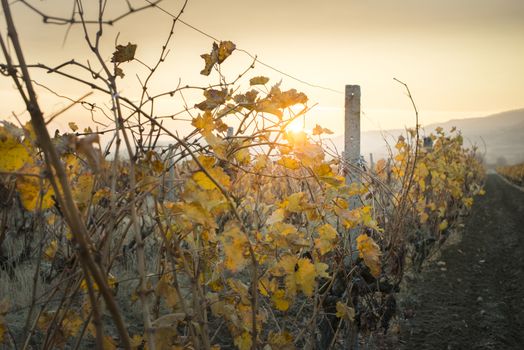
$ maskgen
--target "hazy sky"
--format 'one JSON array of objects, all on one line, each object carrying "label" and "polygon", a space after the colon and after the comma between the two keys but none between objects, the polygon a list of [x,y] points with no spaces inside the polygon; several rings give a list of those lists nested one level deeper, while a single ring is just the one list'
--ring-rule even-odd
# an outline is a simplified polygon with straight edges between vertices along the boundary
[{"label": "hazy sky", "polygon": [[[190,0],[182,19],[222,40],[232,40],[239,47],[258,55],[261,60],[303,80],[342,91],[345,84],[360,84],[362,89],[363,129],[403,127],[414,124],[410,102],[395,77],[409,84],[419,109],[422,123],[426,124],[456,118],[482,116],[494,112],[524,107],[524,0],[315,0],[268,0],[264,1],[236,0],[209,1]],[[29,62],[57,64],[73,57],[86,59],[90,53],[83,48],[81,26],[72,27],[64,47],[62,43],[67,28],[43,26],[39,17],[19,4],[14,4],[13,9]],[[133,42],[138,45],[137,57],[146,62],[152,62],[157,55],[171,23],[171,18],[157,9],[150,9],[125,19],[106,31],[103,53],[109,60],[117,32],[121,43]],[[158,90],[177,85],[179,77],[185,83],[208,83],[198,74],[204,63],[199,55],[209,50],[212,40],[180,24],[176,28],[169,59],[156,81]],[[258,65],[252,75],[268,75],[276,82],[282,78],[285,87],[294,87],[307,93],[311,101],[319,104],[309,116],[311,126],[318,123],[341,132],[343,123],[343,95],[307,86]],[[73,1],[68,0],[32,0],[34,4],[50,13],[66,14],[71,11]],[[3,117],[20,108],[5,102],[13,100],[12,84],[4,78],[0,83],[0,96],[4,102],[0,108]],[[249,58],[238,51],[235,58],[223,65],[226,73],[237,74],[249,64]],[[77,97],[88,91],[84,86],[55,81],[62,93]],[[125,67],[129,71],[123,89],[130,92],[137,81],[133,73],[144,74],[144,70],[132,63]],[[116,13],[126,4],[124,0],[110,0],[108,11]],[[182,1],[165,0],[160,5],[175,13]],[[78,120],[88,122],[89,116],[77,115]],[[36,79],[48,79],[43,73],[35,73]],[[61,106],[58,101],[47,109],[54,110]],[[135,0],[134,5],[145,4],[144,0]],[[6,32],[2,21],[2,35]]]}]

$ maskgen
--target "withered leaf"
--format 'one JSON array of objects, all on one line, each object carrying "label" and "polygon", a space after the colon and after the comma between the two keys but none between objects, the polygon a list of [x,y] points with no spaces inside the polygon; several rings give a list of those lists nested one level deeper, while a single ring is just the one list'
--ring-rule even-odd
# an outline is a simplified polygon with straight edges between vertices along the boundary
[{"label": "withered leaf", "polygon": [[232,53],[236,49],[236,45],[230,41],[221,41],[219,45],[214,41],[211,52],[208,54],[202,54],[201,57],[205,60],[205,65],[204,69],[200,73],[200,74],[208,76],[210,73],[213,67],[216,63],[220,64],[224,62]]},{"label": "withered leaf", "polygon": [[236,46],[233,42],[229,41],[221,41],[220,44],[218,54],[218,63],[220,64],[228,57],[229,57],[236,48]]},{"label": "withered leaf", "polygon": [[129,43],[125,46],[121,45],[117,45],[116,47],[116,51],[114,52],[112,57],[111,62],[115,63],[119,63],[126,62],[133,60],[136,52],[137,45]]},{"label": "withered leaf", "polygon": [[258,76],[250,79],[250,84],[251,86],[256,85],[265,85],[269,80],[269,78],[262,76]]}]

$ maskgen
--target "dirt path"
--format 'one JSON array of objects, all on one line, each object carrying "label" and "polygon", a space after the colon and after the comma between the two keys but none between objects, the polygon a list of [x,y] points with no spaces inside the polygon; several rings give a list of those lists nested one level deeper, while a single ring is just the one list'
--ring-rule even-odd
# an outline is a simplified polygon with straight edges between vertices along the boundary
[{"label": "dirt path", "polygon": [[416,311],[413,316],[402,329],[401,342],[403,349],[524,349],[524,193],[506,183],[496,175],[488,175],[485,196],[477,198],[470,217],[465,220],[465,231],[461,242],[444,249],[439,260],[446,263],[445,267],[434,264],[421,274],[421,278],[412,284],[413,300],[407,306]]}]

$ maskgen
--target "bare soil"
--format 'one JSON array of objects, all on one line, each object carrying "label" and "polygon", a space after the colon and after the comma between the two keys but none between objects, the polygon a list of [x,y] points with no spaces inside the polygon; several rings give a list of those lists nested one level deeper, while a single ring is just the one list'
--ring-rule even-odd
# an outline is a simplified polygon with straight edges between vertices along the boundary
[{"label": "bare soil", "polygon": [[524,349],[524,193],[501,179],[498,175],[492,174],[487,176],[485,196],[477,197],[471,215],[464,220],[465,227],[462,239],[458,244],[449,246],[443,250],[439,260],[433,263],[414,281],[410,283],[410,298],[405,301],[404,312],[409,319],[401,328],[400,341],[401,349]]}]

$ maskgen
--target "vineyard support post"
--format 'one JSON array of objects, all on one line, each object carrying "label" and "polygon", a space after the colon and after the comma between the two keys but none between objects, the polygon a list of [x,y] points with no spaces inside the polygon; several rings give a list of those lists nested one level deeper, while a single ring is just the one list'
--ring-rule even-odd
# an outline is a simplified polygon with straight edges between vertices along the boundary
[{"label": "vineyard support post", "polygon": [[[360,147],[360,140],[361,138],[360,129],[361,90],[359,85],[346,85],[345,90],[345,109],[344,160],[346,164],[345,172],[346,184],[354,183],[361,184],[360,166],[361,164]],[[348,344],[352,345],[351,349],[358,350],[359,346],[359,334],[358,329],[354,323],[348,333]],[[349,245],[350,243],[353,253],[350,259],[354,261],[357,257],[356,246],[356,241],[357,229],[350,230]],[[351,209],[357,208],[360,200],[358,196],[353,196],[350,200],[349,204]]]},{"label": "vineyard support post", "polygon": [[166,194],[165,198],[169,201],[174,202],[175,200],[174,183],[176,182],[174,181],[175,175],[174,158],[172,145],[169,145],[169,150],[167,158],[168,170],[168,179],[166,189]]},{"label": "vineyard support post", "polygon": [[360,182],[360,177],[357,170],[356,172],[354,167],[358,167],[360,163],[360,107],[361,91],[359,85],[346,85],[345,90],[345,118],[344,149],[345,161],[349,165],[346,169],[346,183],[356,182]]}]

